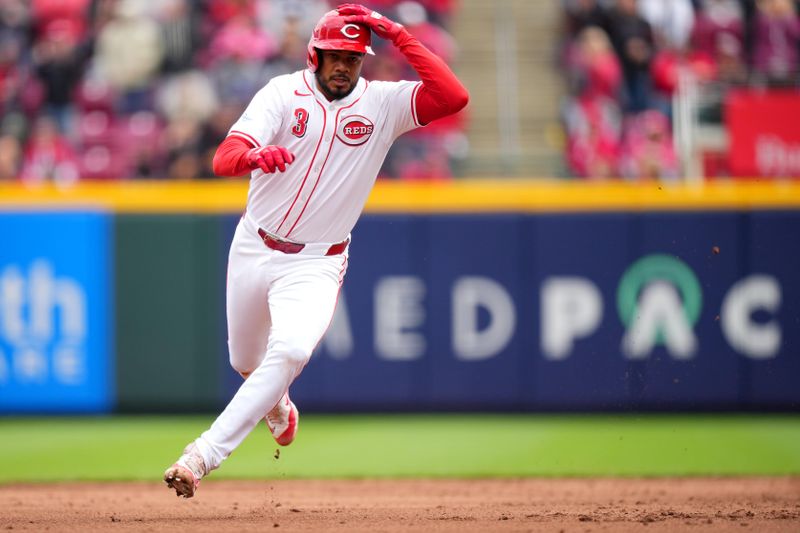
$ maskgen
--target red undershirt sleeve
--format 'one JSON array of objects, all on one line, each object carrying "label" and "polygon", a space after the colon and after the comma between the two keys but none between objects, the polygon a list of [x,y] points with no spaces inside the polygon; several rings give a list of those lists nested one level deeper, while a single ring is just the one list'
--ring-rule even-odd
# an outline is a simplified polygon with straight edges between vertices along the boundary
[{"label": "red undershirt sleeve", "polygon": [[441,58],[435,55],[410,34],[406,30],[395,40],[395,45],[406,58],[422,80],[422,84],[416,95],[416,110],[419,124],[425,125],[435,120],[458,112],[468,103],[469,97],[467,90]]},{"label": "red undershirt sleeve", "polygon": [[246,155],[248,151],[254,147],[242,138],[237,136],[228,136],[220,145],[217,150],[213,159],[213,172],[219,176],[236,177],[247,174],[252,170],[248,165],[246,161]]}]

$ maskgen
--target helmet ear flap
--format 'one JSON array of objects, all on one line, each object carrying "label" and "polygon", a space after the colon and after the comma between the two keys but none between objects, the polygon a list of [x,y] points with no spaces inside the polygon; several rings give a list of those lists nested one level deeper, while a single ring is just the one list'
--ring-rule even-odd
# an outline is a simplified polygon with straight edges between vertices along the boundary
[{"label": "helmet ear flap", "polygon": [[320,65],[320,55],[318,50],[309,43],[308,49],[307,60],[307,65],[311,72],[316,72]]}]

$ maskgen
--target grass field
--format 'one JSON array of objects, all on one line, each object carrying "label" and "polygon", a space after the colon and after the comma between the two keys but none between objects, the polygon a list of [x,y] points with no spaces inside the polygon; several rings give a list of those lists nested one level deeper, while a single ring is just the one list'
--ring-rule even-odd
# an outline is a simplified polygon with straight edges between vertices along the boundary
[{"label": "grass field", "polygon": [[[485,414],[462,415],[302,416],[298,440],[275,457],[276,446],[265,427],[259,427],[215,474],[215,479],[276,478],[445,477],[751,475],[800,475],[800,416],[794,415],[501,415]],[[159,479],[165,467],[175,459],[184,445],[206,428],[214,416],[41,418],[0,418],[0,483],[39,481]]]}]

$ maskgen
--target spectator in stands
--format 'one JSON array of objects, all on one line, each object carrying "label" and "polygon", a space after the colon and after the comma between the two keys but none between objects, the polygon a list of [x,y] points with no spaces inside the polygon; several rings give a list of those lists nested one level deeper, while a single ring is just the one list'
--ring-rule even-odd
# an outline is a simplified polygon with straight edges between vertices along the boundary
[{"label": "spectator in stands", "polygon": [[622,78],[620,65],[606,33],[598,27],[590,26],[583,29],[578,36],[569,64],[574,97],[569,98],[563,111],[567,135],[567,162],[572,172],[579,177],[598,179],[612,177],[616,171],[619,146],[621,112],[617,103],[620,93]]},{"label": "spectator in stands", "polygon": [[436,24],[443,27],[448,27],[450,24],[452,15],[457,9],[460,0],[422,0],[422,3],[425,8],[432,23]]},{"label": "spectator in stands", "polygon": [[[459,0],[421,0],[419,2],[426,11],[427,17],[432,23],[444,27],[448,26],[451,16]],[[364,0],[362,3],[370,8],[383,13],[391,12],[398,5],[398,0]],[[332,2],[334,5],[339,2]]]},{"label": "spectator in stands", "polygon": [[386,161],[380,172],[380,177],[387,179],[418,180],[448,180],[452,178],[452,171],[448,160],[450,156],[447,144],[444,139],[428,136],[426,143],[412,137],[408,138],[401,137],[396,140],[397,149]]},{"label": "spectator in stands", "polygon": [[718,34],[715,44],[716,44],[714,59],[716,63],[716,80],[721,83],[724,88],[736,85],[743,85],[747,80],[748,75],[742,52],[742,41],[731,34],[722,32]]},{"label": "spectator in stands", "polygon": [[567,134],[567,163],[574,176],[592,179],[608,179],[616,176],[618,166],[621,113],[616,103],[606,98],[592,100],[576,99],[569,102],[564,111],[564,118]]},{"label": "spectator in stands", "polygon": [[679,87],[682,76],[695,82],[706,84],[716,79],[717,75],[717,67],[714,57],[704,52],[686,46],[682,48],[672,48],[666,47],[658,50],[651,65],[651,77],[653,89],[651,103],[651,107],[658,109],[666,115],[671,117],[672,98]]},{"label": "spectator in stands", "polygon": [[87,22],[87,15],[91,0],[32,0],[30,3],[35,37],[39,38],[51,30],[51,25],[55,24],[59,26],[59,31],[68,26],[70,32],[77,42],[83,41],[87,36],[88,29]]},{"label": "spectator in stands", "polygon": [[157,23],[147,15],[145,5],[139,0],[121,0],[116,5],[113,18],[101,29],[97,39],[95,62],[98,75],[105,79],[118,94],[118,104],[120,112],[129,113],[152,108],[152,97],[151,90],[155,78],[161,65],[164,51],[161,31]]},{"label": "spectator in stands", "polygon": [[739,0],[700,0],[697,15],[691,37],[691,44],[693,49],[713,57],[717,55],[721,46],[726,46],[730,53],[730,45],[721,45],[720,40],[727,40],[729,44],[731,38],[738,41],[738,53],[741,53],[744,33],[744,20],[742,6]]},{"label": "spectator in stands", "polygon": [[753,61],[753,79],[755,83],[773,86],[789,86],[797,83],[800,64],[798,60],[800,53],[800,22],[794,6],[791,0],[758,0],[753,33],[754,42]]},{"label": "spectator in stands", "polygon": [[202,70],[192,70],[168,77],[156,91],[155,107],[168,121],[181,120],[185,119],[200,123],[207,121],[215,112],[219,104],[215,89],[209,78]]},{"label": "spectator in stands", "polygon": [[80,42],[80,29],[69,19],[55,19],[46,25],[45,29],[33,47],[33,59],[36,74],[43,86],[46,111],[54,117],[59,128],[63,132],[72,133],[74,116],[72,103],[75,88],[82,77],[88,56],[88,49],[85,42]]},{"label": "spectator in stands", "polygon": [[257,3],[257,16],[260,27],[265,33],[274,37],[278,41],[282,43],[285,39],[285,32],[290,31],[304,37],[306,43],[316,23],[325,13],[331,9],[330,3],[325,0],[268,0],[270,1]]},{"label": "spectator in stands", "polygon": [[0,182],[7,181],[12,181],[16,179],[20,170],[22,149],[18,138],[12,135],[6,134],[0,137]]},{"label": "spectator in stands", "polygon": [[248,16],[234,16],[226,22],[214,36],[209,47],[212,62],[232,58],[242,59],[247,61],[262,62],[277,51],[277,43],[275,38],[263,30],[256,24],[256,20]]},{"label": "spectator in stands", "polygon": [[100,32],[109,22],[115,18],[117,6],[120,0],[92,0],[89,9],[89,32],[94,40]]},{"label": "spectator in stands", "polygon": [[189,0],[161,0],[155,5],[157,10],[155,15],[161,27],[163,48],[163,61],[161,67],[161,72],[168,73],[181,72],[195,68],[194,58],[196,49],[200,46],[201,38],[200,18],[194,3]]},{"label": "spectator in stands", "polygon": [[395,9],[398,18],[414,36],[435,54],[447,63],[451,62],[456,56],[457,47],[454,39],[442,26],[432,23],[424,6],[419,2],[411,0],[406,0],[398,3]]},{"label": "spectator in stands", "polygon": [[198,69],[171,77],[158,91],[156,99],[156,107],[168,121],[167,136],[169,175],[176,178],[189,179],[200,177],[200,173],[203,168],[202,158],[201,135],[203,124],[213,117],[220,105],[213,84],[206,74]]},{"label": "spectator in stands", "polygon": [[123,154],[125,167],[119,171],[125,176],[136,178],[152,178],[161,179],[169,177],[166,173],[167,166],[166,162],[167,154],[164,145],[164,125],[161,119],[156,113],[149,111],[141,111],[131,115],[122,121],[118,127],[117,136],[124,150]]},{"label": "spectator in stands", "polygon": [[307,58],[307,43],[306,34],[300,31],[303,24],[302,18],[290,16],[284,20],[284,25],[280,32],[279,51],[278,55],[268,63],[265,79],[270,79],[270,78],[283,73],[296,71],[305,67]]},{"label": "spectator in stands", "polygon": [[[28,184],[43,181],[70,183],[79,177],[101,179],[177,177],[187,179],[212,176],[210,156],[255,91],[270,78],[305,66],[307,38],[319,17],[337,3],[326,0],[101,0],[0,0],[0,177],[19,173]],[[463,114],[427,127],[421,135],[405,139],[409,153],[417,157],[411,167],[403,157],[393,159],[402,164],[392,169],[392,176],[451,175],[451,165],[465,145]],[[396,0],[374,0],[382,9],[391,12],[397,7],[405,22],[428,46],[449,59],[455,57],[455,45],[447,32],[430,22],[428,8],[437,20],[446,20],[457,0],[424,0],[399,4]],[[372,58],[383,79],[397,79],[405,75],[386,53]]]},{"label": "spectator in stands", "polygon": [[79,179],[78,161],[77,156],[67,139],[59,131],[56,121],[48,116],[42,116],[37,119],[25,148],[20,178],[24,182],[30,184],[36,184],[50,181],[61,186],[71,185]]},{"label": "spectator in stands", "polygon": [[576,40],[576,45],[568,62],[572,88],[574,93],[587,97],[603,96],[615,100],[619,100],[622,82],[622,73],[619,61],[610,42],[606,33],[598,27],[590,26],[581,31]]},{"label": "spectator in stands", "polygon": [[[14,36],[8,33],[0,33],[0,113],[11,113],[19,110],[24,91],[30,94],[31,90],[40,93],[39,86],[30,78],[29,71],[25,62],[21,61],[22,51],[22,45]],[[41,98],[37,98],[36,107],[40,102]]]},{"label": "spectator in stands", "polygon": [[607,23],[606,14],[603,8],[599,5],[598,0],[563,0],[566,17],[565,29],[568,37],[571,39],[577,37],[580,32],[585,28],[590,26],[601,27],[606,27]]},{"label": "spectator in stands", "polygon": [[678,50],[682,50],[687,47],[694,23],[695,15],[691,0],[638,0],[639,13],[652,27],[657,47]]},{"label": "spectator in stands", "polygon": [[680,170],[678,158],[673,146],[668,118],[661,112],[654,110],[649,110],[633,116],[626,121],[620,164],[620,170],[623,177],[630,180],[644,180],[675,181],[679,178]]},{"label": "spectator in stands", "polygon": [[211,27],[220,27],[234,18],[239,17],[244,17],[252,19],[256,19],[256,2],[253,0],[207,0],[207,6],[208,22]]},{"label": "spectator in stands", "polygon": [[163,142],[166,149],[167,159],[167,166],[166,173],[170,178],[187,180],[198,178],[203,167],[200,151],[202,131],[199,124],[192,120],[181,118],[168,123],[164,133]]},{"label": "spectator in stands", "polygon": [[[25,50],[28,46],[30,41],[31,27],[31,16],[29,4],[24,0],[0,0],[0,36],[3,40],[14,42],[20,51]],[[21,52],[19,57],[22,58]]]},{"label": "spectator in stands", "polygon": [[650,24],[638,14],[636,0],[617,0],[609,13],[607,27],[612,42],[623,67],[626,92],[624,102],[627,111],[637,112],[648,108],[651,102],[651,86],[649,74],[650,66],[654,53],[655,44]]},{"label": "spectator in stands", "polygon": [[[698,79],[707,82],[704,89],[704,96],[699,104],[698,115],[702,122],[721,124],[722,120],[722,111],[725,94],[732,85],[741,85],[747,82],[748,77],[743,50],[744,26],[743,8],[739,0],[701,0],[698,6],[698,11],[690,42],[691,46],[688,55],[695,59],[691,64]],[[654,78],[658,78],[658,68],[654,66],[653,72]],[[697,69],[702,66],[701,61],[706,63],[705,68]]]},{"label": "spectator in stands", "polygon": [[266,33],[256,23],[256,19],[237,14],[228,20],[215,35],[208,49],[209,68],[218,93],[223,100],[237,101],[245,105],[249,100],[250,96],[263,86],[267,79],[265,71],[265,62],[278,53],[279,44],[273,36]]}]

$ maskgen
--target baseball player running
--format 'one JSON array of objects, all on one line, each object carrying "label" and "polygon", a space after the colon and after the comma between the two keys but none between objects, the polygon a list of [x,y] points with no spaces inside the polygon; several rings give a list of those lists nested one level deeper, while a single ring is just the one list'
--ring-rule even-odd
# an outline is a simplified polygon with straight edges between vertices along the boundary
[{"label": "baseball player running", "polygon": [[[236,229],[229,255],[227,290],[227,311],[230,363],[246,380],[211,427],[185,448],[181,457],[164,473],[164,480],[179,496],[192,497],[201,479],[221,464],[262,419],[279,445],[288,446],[298,433],[299,413],[289,396],[289,387],[303,369],[331,321],[347,265],[350,236],[390,146],[399,135],[461,110],[468,102],[468,92],[442,60],[428,50],[402,26],[359,4],[344,4],[324,15],[315,27],[308,45],[307,69],[273,78],[259,91],[219,147],[213,160],[215,174],[227,176],[251,175],[246,211]],[[371,54],[371,32],[395,45],[419,75],[421,81],[372,82],[359,78],[365,54]]]}]

